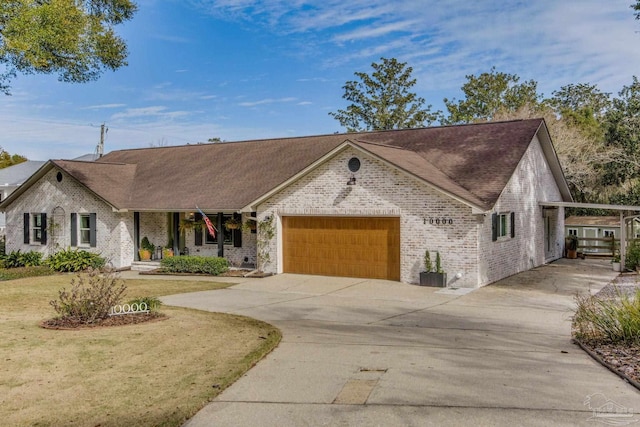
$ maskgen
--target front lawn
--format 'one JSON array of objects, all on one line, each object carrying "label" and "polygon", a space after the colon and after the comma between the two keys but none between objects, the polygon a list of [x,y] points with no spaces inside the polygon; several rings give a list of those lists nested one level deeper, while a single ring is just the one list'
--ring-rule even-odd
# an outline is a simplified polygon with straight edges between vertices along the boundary
[{"label": "front lawn", "polygon": [[[39,322],[56,315],[48,301],[56,298],[59,288],[69,288],[70,275],[57,275],[0,282],[0,417],[3,425],[74,426],[123,426],[180,425],[277,345],[281,336],[279,331],[266,323],[243,317],[163,306],[160,311],[168,315],[168,319],[135,325],[79,330],[50,330],[39,328]],[[126,300],[146,296],[156,296],[221,288],[228,284],[182,280],[146,280],[127,280]]]}]

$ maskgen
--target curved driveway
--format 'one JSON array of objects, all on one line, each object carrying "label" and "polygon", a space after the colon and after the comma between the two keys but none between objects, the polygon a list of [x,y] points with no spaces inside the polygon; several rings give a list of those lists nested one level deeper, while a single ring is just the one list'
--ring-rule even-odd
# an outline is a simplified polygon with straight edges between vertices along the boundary
[{"label": "curved driveway", "polygon": [[[471,292],[435,289],[385,281],[293,275],[286,274],[263,279],[226,279],[241,282],[227,289],[163,297],[166,304],[245,315],[269,322],[282,330],[284,339],[274,351],[190,420],[188,426],[329,426],[376,425],[382,426],[503,425],[607,425],[609,421],[639,422],[640,393],[591,359],[570,341],[570,320],[575,292],[597,291],[615,277],[608,262],[589,260],[561,260]],[[616,417],[612,408],[634,412]],[[604,404],[605,411],[593,411]]]}]

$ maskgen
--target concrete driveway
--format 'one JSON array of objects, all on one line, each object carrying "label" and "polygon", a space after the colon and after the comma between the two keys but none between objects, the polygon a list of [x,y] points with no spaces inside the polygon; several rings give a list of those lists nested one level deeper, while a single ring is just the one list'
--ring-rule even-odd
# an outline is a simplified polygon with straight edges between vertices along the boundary
[{"label": "concrete driveway", "polygon": [[[246,280],[228,289],[163,297],[166,304],[245,315],[266,321],[281,329],[284,337],[279,347],[188,422],[188,426],[330,426],[373,425],[386,426],[499,425],[615,425],[640,421],[640,393],[596,362],[570,342],[570,320],[575,292],[597,291],[615,277],[607,261],[562,260],[468,293],[449,289],[440,290],[386,281],[292,275]],[[622,417],[611,412],[614,405],[633,412]],[[608,403],[607,409],[599,412],[593,410]]]}]

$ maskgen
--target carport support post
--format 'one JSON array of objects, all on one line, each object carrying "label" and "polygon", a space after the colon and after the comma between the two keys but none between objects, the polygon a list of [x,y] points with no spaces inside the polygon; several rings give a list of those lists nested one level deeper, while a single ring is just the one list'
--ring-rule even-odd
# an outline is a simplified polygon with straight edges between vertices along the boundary
[{"label": "carport support post", "polygon": [[622,266],[621,270],[624,270],[625,266],[626,250],[626,222],[624,216],[624,211],[620,211],[620,256],[621,266]]}]

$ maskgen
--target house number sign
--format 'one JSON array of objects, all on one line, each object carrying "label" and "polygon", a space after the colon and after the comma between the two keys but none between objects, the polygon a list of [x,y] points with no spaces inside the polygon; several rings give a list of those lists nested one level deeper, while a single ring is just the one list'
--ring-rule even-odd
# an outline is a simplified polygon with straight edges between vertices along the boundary
[{"label": "house number sign", "polygon": [[[451,225],[453,224],[453,220],[452,218],[440,217],[442,218],[436,217],[430,217],[428,220],[431,225]],[[427,222],[427,218],[424,218],[423,223],[426,224]]]},{"label": "house number sign", "polygon": [[122,315],[127,314],[131,314],[148,313],[149,311],[147,304],[144,302],[139,303],[117,305],[110,308],[109,316]]}]

